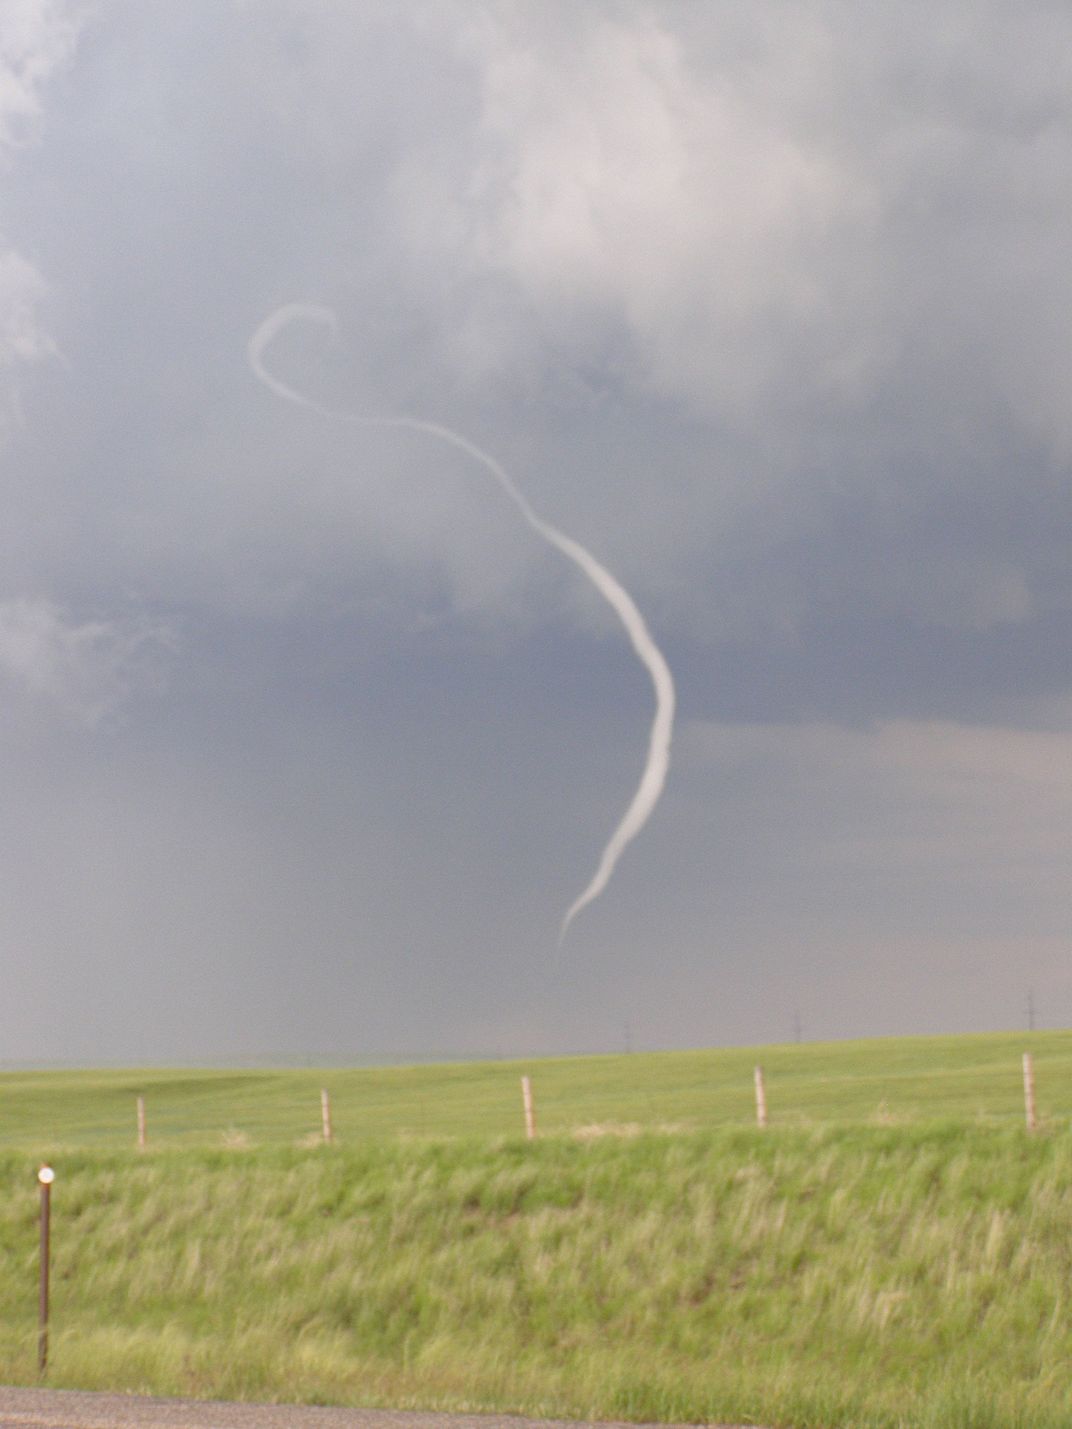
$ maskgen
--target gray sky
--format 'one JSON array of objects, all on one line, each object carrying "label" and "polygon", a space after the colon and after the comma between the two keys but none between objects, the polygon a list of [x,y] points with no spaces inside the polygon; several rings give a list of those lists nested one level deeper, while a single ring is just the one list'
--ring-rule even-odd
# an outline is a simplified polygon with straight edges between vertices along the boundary
[{"label": "gray sky", "polygon": [[[1069,897],[1072,814],[1072,165],[1072,11],[1058,3],[586,3],[551,0],[185,0],[181,6],[7,0],[0,12],[0,940],[0,1060],[159,1061],[614,1049],[788,1039],[796,1012],[810,1038],[1020,1026],[1031,987],[1042,1026],[1072,1022]],[[296,301],[333,307],[339,330],[291,326],[268,353],[278,377],[326,405],[372,416],[411,413],[459,430],[500,459],[540,515],[588,547],[629,588],[674,671],[680,699],[670,780],[652,819],[556,953],[557,928],[637,786],[652,716],[652,688],[613,615],[574,568],[535,538],[484,471],[428,436],[333,422],[273,398],[247,366],[248,337],[275,308]]]}]

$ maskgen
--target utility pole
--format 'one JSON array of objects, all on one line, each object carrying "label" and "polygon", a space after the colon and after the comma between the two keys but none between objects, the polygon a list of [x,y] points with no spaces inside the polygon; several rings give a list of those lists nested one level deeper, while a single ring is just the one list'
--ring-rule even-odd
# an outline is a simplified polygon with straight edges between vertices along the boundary
[{"label": "utility pole", "polygon": [[1029,989],[1027,995],[1026,1009],[1028,1028],[1029,1031],[1034,1032],[1036,1027],[1036,1018],[1034,993],[1033,989]]}]

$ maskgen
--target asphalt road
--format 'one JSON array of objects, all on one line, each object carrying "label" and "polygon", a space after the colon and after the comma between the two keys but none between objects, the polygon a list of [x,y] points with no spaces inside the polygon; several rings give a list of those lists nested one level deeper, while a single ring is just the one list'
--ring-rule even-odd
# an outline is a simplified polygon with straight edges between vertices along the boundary
[{"label": "asphalt road", "polygon": [[0,1429],[594,1429],[587,1422],[536,1420],[494,1415],[453,1415],[433,1413],[197,1401],[75,1391],[0,1387]]}]

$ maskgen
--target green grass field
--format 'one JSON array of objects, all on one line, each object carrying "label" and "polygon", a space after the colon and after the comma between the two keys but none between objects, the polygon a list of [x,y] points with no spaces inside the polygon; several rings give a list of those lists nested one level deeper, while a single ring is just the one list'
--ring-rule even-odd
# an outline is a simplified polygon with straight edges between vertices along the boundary
[{"label": "green grass field", "polygon": [[320,1130],[320,1088],[329,1088],[336,1134],[346,1145],[372,1138],[499,1138],[522,1130],[519,1075],[528,1072],[533,1080],[540,1133],[556,1136],[605,1125],[693,1131],[753,1124],[752,1073],[757,1060],[764,1066],[772,1126],[839,1126],[951,1120],[1011,1125],[1023,1119],[1021,1052],[1031,1050],[1037,1064],[1039,1116],[1054,1122],[1072,1116],[1072,1031],[883,1040],[736,1049],[363,1069],[225,1071],[129,1070],[0,1073],[0,1146],[53,1154],[61,1147],[124,1147],[134,1142],[136,1096],[144,1095],[152,1145],[219,1145],[224,1138],[287,1146]]},{"label": "green grass field", "polygon": [[[558,1060],[355,1071],[19,1073],[0,1077],[0,1164],[8,1191],[0,1208],[0,1375],[11,1384],[35,1379],[37,1159],[55,1161],[52,1384],[161,1393],[526,1412],[542,1415],[810,1426],[922,1426],[926,1429],[1055,1429],[1072,1423],[1072,1034],[1046,1033]],[[1025,1131],[1019,1054],[1030,1047],[1035,1059],[1042,1130]],[[521,1138],[520,1070],[534,1078],[541,1138]],[[766,1068],[771,1126],[754,1128],[751,1071],[758,1059]],[[337,1145],[317,1145],[320,1086],[331,1088]],[[150,1146],[134,1149],[134,1097],[147,1096]]]}]

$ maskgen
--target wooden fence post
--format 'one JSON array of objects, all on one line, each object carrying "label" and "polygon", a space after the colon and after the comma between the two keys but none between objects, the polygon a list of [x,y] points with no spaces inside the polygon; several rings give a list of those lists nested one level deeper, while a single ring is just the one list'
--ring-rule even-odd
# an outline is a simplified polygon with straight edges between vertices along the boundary
[{"label": "wooden fence post", "polygon": [[535,1126],[535,1115],[530,1076],[522,1075],[521,1080],[525,1125],[527,1139],[531,1140],[535,1138],[536,1133]]},{"label": "wooden fence post", "polygon": [[137,1098],[137,1142],[139,1150],[144,1150],[146,1145],[146,1113],[144,1096],[140,1095]]},{"label": "wooden fence post", "polygon": [[326,1088],[321,1088],[322,1137],[324,1142],[330,1144],[333,1140],[333,1133],[329,1092]]},{"label": "wooden fence post", "polygon": [[767,1110],[763,1070],[761,1066],[756,1065],[754,1071],[755,1100],[756,1104],[756,1117],[758,1127],[763,1128],[767,1127]]},{"label": "wooden fence post", "polygon": [[1035,1093],[1035,1085],[1032,1054],[1026,1051],[1023,1055],[1023,1074],[1026,1124],[1029,1131],[1035,1132],[1038,1128]]}]

